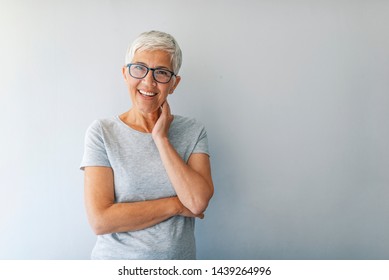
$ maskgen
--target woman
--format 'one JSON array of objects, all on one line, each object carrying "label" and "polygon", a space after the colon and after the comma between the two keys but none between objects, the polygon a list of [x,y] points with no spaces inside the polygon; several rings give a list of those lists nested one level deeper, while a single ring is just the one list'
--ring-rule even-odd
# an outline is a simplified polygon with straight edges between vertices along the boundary
[{"label": "woman", "polygon": [[141,34],[128,49],[126,56],[126,64],[122,69],[123,76],[129,92],[132,103],[130,110],[118,116],[93,122],[86,132],[84,157],[80,168],[85,171],[85,201],[88,218],[94,232],[98,235],[96,244],[92,253],[92,259],[196,259],[194,231],[194,218],[204,218],[204,213],[213,194],[213,190],[206,132],[203,126],[192,119],[172,114],[167,100],[168,95],[173,93],[182,78],[178,74],[182,59],[181,50],[172,35],[157,31],[149,31]]}]

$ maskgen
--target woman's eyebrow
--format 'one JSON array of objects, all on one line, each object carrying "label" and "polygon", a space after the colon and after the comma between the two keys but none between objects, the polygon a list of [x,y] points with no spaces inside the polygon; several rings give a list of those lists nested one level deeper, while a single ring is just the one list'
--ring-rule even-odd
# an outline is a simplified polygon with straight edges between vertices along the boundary
[{"label": "woman's eyebrow", "polygon": [[134,64],[141,64],[145,66],[149,66],[145,63],[140,61],[131,62]]},{"label": "woman's eyebrow", "polygon": [[[145,63],[140,61],[136,61],[132,63],[137,64],[139,64],[149,67],[148,64]],[[164,68],[168,70],[170,70],[170,68],[166,66],[160,65],[162,66],[159,66],[153,67],[159,69]]]}]

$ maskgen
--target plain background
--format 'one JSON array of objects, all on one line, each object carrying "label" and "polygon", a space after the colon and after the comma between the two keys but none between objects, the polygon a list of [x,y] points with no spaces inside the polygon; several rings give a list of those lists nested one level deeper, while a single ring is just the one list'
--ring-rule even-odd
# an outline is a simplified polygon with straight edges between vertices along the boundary
[{"label": "plain background", "polygon": [[182,82],[169,100],[173,113],[197,118],[207,126],[216,193],[206,213],[206,218],[196,223],[198,259],[389,259],[389,1],[240,1],[187,1],[175,0],[153,1],[58,1],[30,1],[0,0],[0,129],[0,259],[88,259],[95,240],[86,218],[83,202],[83,173],[78,170],[82,155],[85,130],[94,119],[113,116],[126,111],[131,105],[121,73],[127,46],[141,32],[153,29],[165,31],[175,36],[183,51]]}]

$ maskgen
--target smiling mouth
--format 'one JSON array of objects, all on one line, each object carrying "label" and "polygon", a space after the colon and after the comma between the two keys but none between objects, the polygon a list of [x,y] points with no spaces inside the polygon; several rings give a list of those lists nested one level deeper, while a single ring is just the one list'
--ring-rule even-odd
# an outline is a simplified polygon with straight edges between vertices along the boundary
[{"label": "smiling mouth", "polygon": [[149,97],[153,97],[157,95],[157,93],[144,91],[142,90],[138,90],[138,91],[142,96]]}]

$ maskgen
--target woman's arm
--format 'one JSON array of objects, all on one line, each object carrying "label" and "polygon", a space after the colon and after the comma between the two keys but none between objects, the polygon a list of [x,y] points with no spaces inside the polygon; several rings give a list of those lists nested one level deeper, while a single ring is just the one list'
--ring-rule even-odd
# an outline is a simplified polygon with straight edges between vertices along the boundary
[{"label": "woman's arm", "polygon": [[198,217],[202,219],[203,215],[195,215],[185,208],[177,197],[164,198],[155,200],[126,203],[115,203],[114,198],[114,182],[112,169],[108,167],[85,167],[85,202],[88,219],[94,231],[98,235],[116,232],[120,232],[140,230],[157,224],[173,216],[178,215],[189,217]]},{"label": "woman's arm", "polygon": [[170,180],[174,188],[181,203],[193,213],[196,214],[202,214],[206,209],[210,200],[213,195],[214,189],[212,180],[209,156],[206,154],[192,154],[186,164],[168,140],[168,130],[173,119],[167,100],[162,107],[162,112],[152,132],[153,139],[159,151],[161,158]]}]

